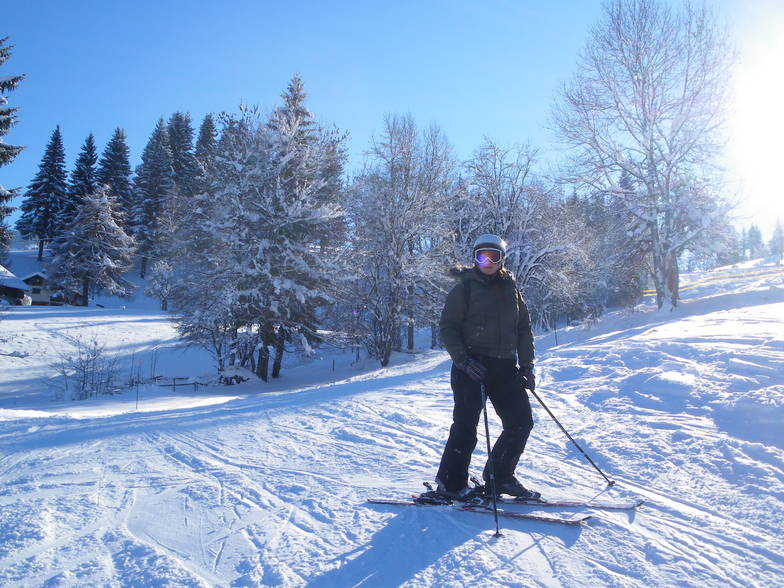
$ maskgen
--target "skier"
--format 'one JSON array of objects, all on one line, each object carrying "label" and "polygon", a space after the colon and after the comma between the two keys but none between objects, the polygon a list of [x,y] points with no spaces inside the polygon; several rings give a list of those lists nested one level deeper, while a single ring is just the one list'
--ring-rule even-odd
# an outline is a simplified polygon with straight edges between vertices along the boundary
[{"label": "skier", "polygon": [[[452,360],[451,383],[454,399],[453,421],[436,478],[437,493],[449,499],[469,499],[477,490],[468,486],[468,470],[472,454],[477,442],[477,426],[483,406],[481,383],[485,385],[486,392],[502,422],[503,430],[491,452],[497,493],[532,499],[539,499],[539,493],[528,490],[515,477],[514,472],[533,425],[530,403],[525,388],[534,390],[534,342],[528,310],[511,273],[503,267],[508,245],[500,236],[485,233],[474,241],[474,266],[453,268],[452,273],[460,279],[448,294],[440,319],[441,338]],[[488,465],[484,466],[483,479],[489,481]]]}]

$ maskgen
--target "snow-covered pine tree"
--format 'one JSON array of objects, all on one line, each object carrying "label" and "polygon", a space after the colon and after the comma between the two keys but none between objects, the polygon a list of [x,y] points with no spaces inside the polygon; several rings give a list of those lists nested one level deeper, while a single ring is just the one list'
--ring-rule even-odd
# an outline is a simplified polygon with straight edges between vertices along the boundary
[{"label": "snow-covered pine tree", "polygon": [[[9,163],[20,153],[23,147],[11,145],[4,142],[3,138],[16,122],[16,114],[18,107],[7,106],[8,101],[5,95],[14,90],[23,79],[25,75],[15,75],[11,76],[0,76],[0,167]],[[10,230],[5,220],[13,210],[7,203],[16,195],[16,190],[9,190],[0,185],[0,260],[5,253],[11,240]],[[8,37],[0,38],[0,67],[10,58],[12,46],[6,45]]]},{"label": "snow-covered pine tree", "polygon": [[[343,192],[343,174],[346,158],[345,142],[348,134],[339,132],[336,128],[326,129],[319,126],[314,117],[304,103],[307,97],[301,77],[295,73],[282,96],[283,105],[275,110],[269,120],[269,126],[273,133],[290,133],[285,150],[293,155],[290,161],[281,163],[280,176],[284,182],[284,193],[298,190],[297,182],[290,181],[293,176],[299,174],[299,183],[319,181],[320,187],[316,194],[316,199],[326,205],[339,206]],[[341,219],[328,226],[319,239],[319,246],[323,248],[343,243],[345,238],[345,228]],[[304,155],[307,151],[318,152],[319,164],[314,167],[313,177],[302,177],[301,163]]]},{"label": "snow-covered pine tree", "polygon": [[582,197],[575,193],[550,205],[545,215],[555,220],[550,229],[553,241],[567,242],[566,255],[559,257],[555,268],[562,278],[559,283],[535,284],[530,297],[535,314],[541,323],[551,328],[555,326],[554,322],[564,317],[567,322],[574,320],[596,319],[607,306],[629,306],[639,298],[644,278],[645,250],[630,236],[626,218],[613,203],[616,196],[598,193]]},{"label": "snow-covered pine tree", "polygon": [[749,259],[753,259],[766,256],[766,250],[761,231],[756,224],[752,224],[748,230],[747,235],[747,245],[749,253]]},{"label": "snow-covered pine tree", "polygon": [[109,186],[109,192],[114,198],[121,213],[123,226],[126,232],[130,232],[130,216],[133,199],[133,189],[131,179],[132,172],[130,162],[130,152],[125,131],[118,126],[107,144],[98,163],[97,178],[100,185]]},{"label": "snow-covered pine tree", "polygon": [[274,343],[276,351],[272,375],[278,377],[285,343],[297,334],[311,341],[316,339],[317,310],[331,298],[335,236],[340,237],[343,215],[341,207],[343,159],[343,136],[336,132],[326,133],[321,129],[304,103],[306,96],[300,76],[294,75],[282,97],[284,103],[271,114],[269,122],[270,174],[267,178],[264,210],[268,216],[262,230],[269,240],[265,254],[275,261],[267,266],[278,307],[271,317],[272,328],[276,335]]},{"label": "snow-covered pine tree", "polygon": [[712,267],[717,267],[735,264],[741,262],[742,258],[739,233],[733,225],[727,219],[725,230],[717,241],[717,245],[715,249],[715,260]]},{"label": "snow-covered pine tree", "polygon": [[[239,338],[254,337],[260,360],[250,367],[266,380],[268,368],[268,345],[272,344],[268,328],[271,301],[265,294],[272,291],[270,276],[257,266],[257,258],[262,257],[267,236],[258,224],[265,216],[264,210],[267,205],[265,186],[271,173],[269,163],[270,142],[268,129],[254,110],[243,109],[240,115],[222,114],[222,131],[208,191],[197,196],[189,220],[191,227],[186,248],[188,254],[178,259],[173,297],[178,331],[186,340],[204,347],[212,353],[220,371],[232,360]],[[193,284],[208,284],[209,288],[195,288]]]},{"label": "snow-covered pine tree", "polygon": [[[17,88],[20,82],[24,79],[25,75],[0,76],[0,167],[11,162],[21,151],[24,147],[10,145],[5,143],[2,139],[16,122],[16,114],[18,107],[14,107],[8,106],[7,94]],[[8,37],[0,38],[0,66],[4,65],[11,56],[13,45],[7,45]]]},{"label": "snow-covered pine tree", "polygon": [[[179,330],[193,342],[203,346],[215,355],[219,369],[223,369],[226,358],[225,347],[226,321],[230,320],[231,297],[216,286],[226,267],[221,256],[214,258],[216,233],[214,219],[220,216],[219,207],[215,201],[215,192],[222,183],[216,169],[216,162],[220,152],[218,128],[213,115],[209,113],[203,119],[196,144],[195,153],[199,171],[196,181],[196,190],[190,206],[186,208],[178,237],[182,248],[181,254],[172,264],[170,298],[181,313],[183,320],[179,321]],[[220,116],[225,126],[234,127],[238,122],[235,117],[225,114]],[[211,283],[210,292],[197,292],[191,286],[195,283]],[[208,308],[225,317],[214,322],[210,320]],[[217,310],[219,306],[223,308],[222,313]],[[153,279],[158,282],[157,274]]]},{"label": "snow-covered pine tree", "polygon": [[158,122],[142,154],[142,163],[136,168],[134,198],[134,202],[131,212],[131,223],[132,231],[138,245],[138,253],[141,257],[140,276],[145,277],[149,259],[156,256],[158,244],[161,239],[161,216],[167,209],[171,211],[171,206],[176,197],[174,178],[168,132],[162,117]]},{"label": "snow-covered pine tree", "polygon": [[777,265],[781,265],[784,254],[784,230],[780,219],[777,219],[773,230],[771,239],[769,243],[769,248],[771,255],[775,256]]},{"label": "snow-covered pine tree", "polygon": [[[286,94],[283,106],[263,121],[255,109],[243,108],[240,115],[222,115],[222,129],[208,191],[196,197],[190,220],[192,227],[184,263],[179,259],[174,299],[180,332],[189,339],[211,348],[220,366],[235,360],[267,379],[270,360],[269,349],[277,349],[272,376],[279,374],[284,342],[295,337],[315,338],[317,310],[330,297],[335,251],[319,246],[329,226],[341,217],[341,208],[324,195],[327,174],[325,167],[334,163],[323,147],[325,142],[317,125],[303,127],[302,110],[286,108]],[[209,284],[209,288],[192,288],[194,284]],[[257,358],[246,350],[257,351]]]},{"label": "snow-covered pine tree", "polygon": [[163,310],[168,309],[168,299],[177,259],[184,254],[182,247],[189,237],[188,233],[193,229],[189,218],[196,203],[194,196],[204,191],[202,166],[195,157],[193,142],[193,131],[190,115],[182,112],[175,112],[169,119],[167,127],[175,188],[162,210],[159,220],[158,240],[152,278],[154,282],[153,289],[158,292]]},{"label": "snow-covered pine tree", "polygon": [[197,159],[202,166],[209,170],[217,154],[218,138],[218,131],[214,117],[211,113],[207,113],[204,117],[200,126],[199,132],[195,148],[195,155]]},{"label": "snow-covered pine tree", "polygon": [[195,147],[195,155],[198,165],[198,173],[196,179],[195,193],[200,194],[206,191],[209,183],[209,179],[212,175],[214,171],[214,163],[217,155],[218,137],[218,132],[214,117],[211,113],[207,113],[204,117],[200,126],[198,136]]},{"label": "snow-covered pine tree", "polygon": [[115,200],[104,186],[95,193],[83,195],[72,222],[53,243],[54,256],[48,268],[49,281],[64,293],[69,301],[78,301],[86,307],[89,294],[99,288],[122,297],[130,294],[134,286],[122,275],[132,267],[135,244],[133,238],[124,231],[121,225],[121,215]]},{"label": "snow-covered pine tree", "polygon": [[96,167],[98,157],[93,134],[89,133],[85,140],[72,170],[67,195],[58,211],[57,228],[58,233],[66,227],[70,225],[83,198],[88,194],[93,194],[97,192],[99,184]]},{"label": "snow-covered pine tree", "polygon": [[743,260],[741,250],[739,235],[729,218],[724,218],[721,223],[716,225],[712,233],[705,233],[704,238],[699,240],[696,247],[689,247],[683,256],[686,263],[685,269],[689,272],[710,270],[715,268],[734,264]]},{"label": "snow-covered pine tree", "polygon": [[42,159],[37,173],[24,195],[24,200],[21,206],[22,215],[17,222],[16,227],[22,236],[28,239],[37,239],[39,243],[38,254],[38,261],[42,260],[45,243],[56,236],[57,226],[57,216],[68,190],[64,148],[60,130],[58,125],[53,132]]},{"label": "snow-covered pine tree", "polygon": [[176,112],[170,116],[167,126],[174,181],[177,187],[177,194],[179,198],[191,198],[197,191],[196,183],[199,171],[199,165],[194,153],[193,138],[194,132],[192,127],[190,115],[182,112]]}]

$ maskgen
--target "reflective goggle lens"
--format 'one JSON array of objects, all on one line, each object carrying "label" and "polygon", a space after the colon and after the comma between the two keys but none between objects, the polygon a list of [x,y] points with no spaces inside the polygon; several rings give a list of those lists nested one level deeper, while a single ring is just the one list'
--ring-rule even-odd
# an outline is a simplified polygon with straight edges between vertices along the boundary
[{"label": "reflective goggle lens", "polygon": [[495,249],[478,249],[475,254],[476,261],[480,264],[484,264],[489,263],[497,264],[501,262],[502,258],[502,251]]}]

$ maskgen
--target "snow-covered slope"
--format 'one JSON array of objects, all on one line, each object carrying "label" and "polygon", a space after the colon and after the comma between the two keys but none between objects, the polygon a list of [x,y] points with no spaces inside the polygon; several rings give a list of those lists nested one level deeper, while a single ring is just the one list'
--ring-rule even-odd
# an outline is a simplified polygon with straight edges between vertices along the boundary
[{"label": "snow-covered slope", "polygon": [[[575,528],[504,519],[504,538],[492,539],[492,517],[446,510],[367,505],[367,496],[406,496],[433,477],[450,421],[449,361],[442,351],[399,356],[387,369],[350,366],[350,354],[327,355],[302,367],[288,367],[279,383],[177,390],[142,386],[138,411],[135,391],[105,400],[76,403],[53,402],[47,387],[58,352],[68,348],[71,337],[88,331],[106,343],[128,369],[132,360],[157,375],[198,376],[209,369],[206,355],[180,348],[164,315],[140,308],[92,309],[13,308],[0,323],[0,474],[0,585],[7,586],[398,586],[659,586],[781,586],[784,580],[784,274],[779,267],[732,268],[688,277],[684,304],[674,312],[644,309],[610,314],[591,328],[574,328],[538,338],[540,393],[550,408],[617,485],[609,489],[541,409],[535,410],[536,426],[517,474],[548,497],[591,498],[644,497],[647,503],[634,513],[563,509],[562,514],[593,513],[589,524]],[[484,442],[480,441],[473,466],[480,471]],[[497,436],[500,425],[493,416],[490,433]]]}]

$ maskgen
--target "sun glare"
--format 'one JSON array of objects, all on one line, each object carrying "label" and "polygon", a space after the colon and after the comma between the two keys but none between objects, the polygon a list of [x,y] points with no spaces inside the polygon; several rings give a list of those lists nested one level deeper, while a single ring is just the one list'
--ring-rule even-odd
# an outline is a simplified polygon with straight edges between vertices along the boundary
[{"label": "sun glare", "polygon": [[749,31],[750,38],[740,40],[740,61],[736,70],[734,84],[734,107],[731,113],[729,151],[731,172],[740,183],[741,206],[739,212],[743,224],[756,223],[762,230],[764,235],[768,237],[777,218],[784,222],[784,185],[781,180],[784,156],[784,9],[781,13],[770,15],[770,19],[755,31]]}]

